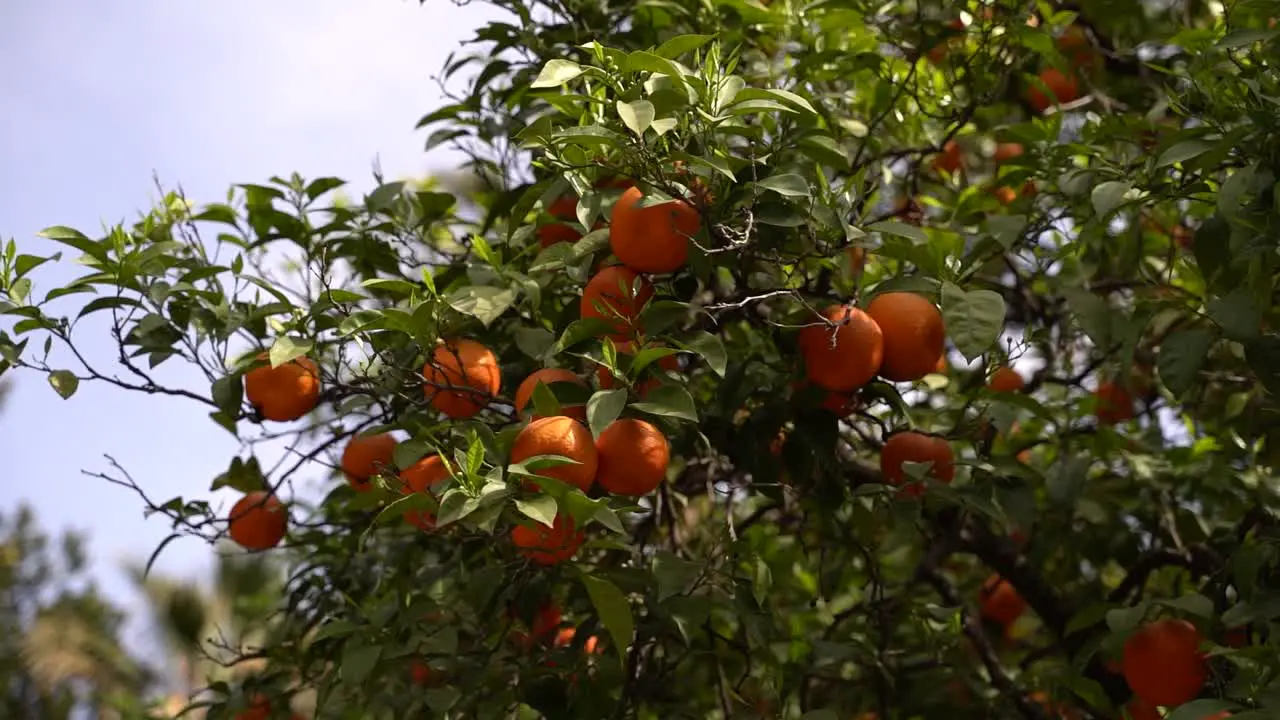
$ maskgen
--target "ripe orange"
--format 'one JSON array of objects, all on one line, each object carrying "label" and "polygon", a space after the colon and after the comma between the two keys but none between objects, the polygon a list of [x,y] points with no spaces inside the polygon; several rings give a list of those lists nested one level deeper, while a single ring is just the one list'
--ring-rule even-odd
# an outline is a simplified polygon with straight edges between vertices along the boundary
[{"label": "ripe orange", "polygon": [[880,376],[895,382],[914,381],[933,371],[945,351],[945,330],[941,313],[931,301],[920,295],[907,292],[888,292],[875,297],[867,307],[866,313],[881,329],[883,336],[883,361],[879,370]]},{"label": "ripe orange", "polygon": [[932,372],[936,374],[946,374],[949,370],[949,365],[944,351],[943,355],[940,355],[937,362],[934,367]]},{"label": "ripe orange", "polygon": [[1008,161],[1021,156],[1025,152],[1023,147],[1020,143],[1012,142],[1010,143],[998,143],[993,154],[993,159],[995,163],[1002,164]]},{"label": "ripe orange", "polygon": [[674,272],[688,262],[689,238],[698,231],[701,221],[698,211],[685,200],[675,200],[655,205],[640,206],[645,194],[634,186],[625,191],[613,207],[610,226],[610,245],[614,255],[624,264],[636,272],[659,273]]},{"label": "ripe orange", "polygon": [[823,315],[826,320],[836,324],[833,343],[833,329],[825,324],[812,324],[801,329],[798,340],[801,353],[804,359],[806,376],[811,382],[832,391],[847,392],[857,389],[870,381],[881,368],[885,347],[885,341],[880,327],[865,311],[841,305],[832,305],[824,310]]},{"label": "ripe orange", "polygon": [[529,525],[518,525],[513,528],[511,535],[512,541],[518,552],[537,564],[549,566],[565,562],[574,556],[585,540],[585,533],[576,530],[572,517],[558,514],[550,528],[540,523],[533,523]]},{"label": "ripe orange", "polygon": [[1050,67],[1041,71],[1039,75],[1040,79],[1051,92],[1053,97],[1046,96],[1039,86],[1032,84],[1027,88],[1027,100],[1036,111],[1042,113],[1054,105],[1070,103],[1080,97],[1079,81],[1073,76],[1067,74],[1056,68]]},{"label": "ripe orange", "polygon": [[1021,375],[1011,368],[1007,366],[1001,366],[992,374],[987,387],[991,390],[998,392],[1012,393],[1021,392],[1026,385]]},{"label": "ripe orange", "polygon": [[[603,365],[597,365],[596,370],[597,381],[599,389],[613,389],[618,382],[612,372]],[[658,369],[666,371],[677,371],[679,367],[678,355],[667,355],[646,367],[642,374],[648,374],[655,365]],[[643,397],[655,387],[661,384],[660,380],[654,377],[650,377],[639,382],[636,387],[639,396]],[[635,355],[634,342],[627,341],[614,343],[618,355]]]},{"label": "ripe orange", "polygon": [[867,253],[865,248],[855,246],[851,246],[846,251],[846,256],[849,267],[851,273],[856,274],[864,269],[867,257]]},{"label": "ripe orange", "polygon": [[599,457],[598,481],[605,490],[613,494],[637,497],[644,496],[655,490],[665,478],[670,459],[669,444],[664,435],[653,425],[643,420],[626,418],[613,421],[597,438],[596,447]]},{"label": "ripe orange", "polygon": [[1004,627],[1013,622],[1022,615],[1026,608],[1026,603],[1020,596],[1012,585],[998,575],[992,575],[982,585],[980,593],[980,610],[982,616]]},{"label": "ripe orange", "polygon": [[1123,387],[1112,382],[1102,382],[1094,393],[1096,402],[1095,415],[1100,423],[1110,425],[1130,420],[1135,417],[1134,400],[1131,394]]},{"label": "ripe orange", "polygon": [[432,670],[428,664],[420,660],[414,659],[411,665],[411,681],[414,685],[423,686],[427,685],[432,677]]},{"label": "ripe orange", "polygon": [[[575,486],[585,492],[589,490],[596,478],[599,459],[596,446],[589,430],[579,421],[567,416],[553,416],[533,420],[516,437],[511,450],[511,462],[518,463],[539,455],[559,455],[577,461],[577,464],[564,464],[545,467],[536,470],[537,474]],[[527,480],[524,487],[535,489],[539,487],[535,481]]]},{"label": "ripe orange", "polygon": [[555,602],[549,602],[536,613],[530,627],[532,635],[536,638],[541,638],[555,632],[562,623],[562,612]]},{"label": "ripe orange", "polygon": [[280,422],[291,421],[303,417],[316,407],[320,392],[320,378],[318,365],[311,359],[302,356],[275,368],[270,367],[267,353],[261,353],[257,359],[266,363],[246,372],[244,379],[244,388],[249,403],[259,411],[265,419]]},{"label": "ripe orange", "polygon": [[[554,383],[572,383],[585,387],[585,383],[575,374],[567,369],[555,368],[545,368],[536,371],[528,376],[517,388],[514,399],[514,405],[517,413],[521,413],[530,402],[537,385],[541,383],[549,386]],[[561,414],[570,417],[584,421],[586,420],[586,410],[584,405],[561,405]],[[533,419],[540,418],[535,412]]]},{"label": "ripe orange", "polygon": [[1100,68],[1104,62],[1102,56],[1096,52],[1086,33],[1082,27],[1077,25],[1071,25],[1056,40],[1057,48],[1068,60],[1073,70],[1088,72]]},{"label": "ripe orange", "polygon": [[266,695],[258,694],[251,698],[247,709],[236,714],[235,720],[269,720],[272,711],[270,700]]},{"label": "ripe orange", "polygon": [[540,247],[545,248],[561,242],[576,243],[582,236],[581,232],[569,225],[564,223],[553,222],[540,225],[536,231]]},{"label": "ripe orange", "polygon": [[255,491],[247,494],[234,504],[229,514],[228,523],[228,533],[231,539],[242,547],[249,550],[264,550],[276,547],[286,534],[289,513],[282,503],[274,496],[265,491]]},{"label": "ripe orange", "polygon": [[581,318],[602,318],[611,322],[614,326],[610,337],[617,341],[625,341],[636,329],[636,321],[645,304],[652,298],[654,291],[650,282],[624,266],[608,266],[596,273],[584,288],[580,308]]},{"label": "ripe orange", "polygon": [[[554,647],[567,647],[571,645],[576,635],[576,628],[569,627],[559,630],[554,641]],[[587,654],[598,654],[604,651],[599,645],[597,636],[589,636],[582,647]]]},{"label": "ripe orange", "polygon": [[[404,486],[401,490],[402,494],[417,492],[429,492],[431,488],[449,478],[450,473],[444,461],[437,455],[429,455],[419,460],[411,466],[401,471],[399,476]],[[435,526],[435,517],[427,510],[407,510],[404,514],[405,521],[424,530],[432,530]]]},{"label": "ripe orange", "polygon": [[501,373],[496,356],[485,345],[469,339],[455,339],[438,345],[433,352],[432,359],[424,366],[423,375],[426,382],[424,393],[430,405],[449,418],[466,419],[478,414],[500,391]]},{"label": "ripe orange", "polygon": [[881,450],[880,469],[888,483],[898,486],[907,483],[903,490],[907,495],[916,496],[923,494],[924,488],[919,482],[908,482],[910,477],[903,468],[905,462],[933,463],[926,474],[943,483],[950,483],[954,478],[955,470],[953,453],[948,442],[943,438],[912,431],[895,433],[885,443]]},{"label": "ripe orange", "polygon": [[944,144],[942,152],[936,155],[933,162],[934,169],[940,172],[945,172],[949,174],[953,174],[961,168],[963,159],[961,149],[956,140],[949,140]]},{"label": "ripe orange", "polygon": [[955,18],[948,23],[943,34],[943,40],[927,51],[926,56],[932,64],[938,65],[942,63],[951,49],[959,40],[959,36],[967,27],[961,18]]},{"label": "ripe orange", "polygon": [[547,209],[548,213],[554,217],[561,220],[574,220],[577,216],[577,209],[578,199],[575,194],[571,193],[560,197],[553,201]]},{"label": "ripe orange", "polygon": [[389,432],[375,435],[355,435],[347,442],[339,465],[354,489],[361,492],[371,489],[370,479],[384,469],[389,468],[393,462],[393,454],[398,441]]},{"label": "ripe orange", "polygon": [[1198,695],[1207,677],[1208,669],[1205,657],[1198,647],[1203,639],[1196,626],[1184,620],[1164,619],[1145,625],[1128,638],[1123,646],[1122,669],[1126,681],[1135,695],[1148,704],[1160,706],[1176,706],[1189,701]]}]

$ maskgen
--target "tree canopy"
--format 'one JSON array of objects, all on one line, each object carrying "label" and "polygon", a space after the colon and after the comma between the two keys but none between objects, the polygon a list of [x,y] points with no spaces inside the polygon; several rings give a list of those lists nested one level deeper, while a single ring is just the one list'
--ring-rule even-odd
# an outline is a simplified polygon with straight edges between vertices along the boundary
[{"label": "tree canopy", "polygon": [[[419,122],[428,144],[462,152],[470,186],[384,181],[357,201],[342,196],[342,178],[286,176],[234,186],[226,202],[197,203],[174,191],[138,222],[94,238],[67,226],[43,231],[66,255],[19,254],[11,240],[0,265],[2,369],[41,372],[64,399],[86,380],[183,397],[243,444],[210,488],[242,493],[225,506],[206,497],[155,498],[122,466],[99,468],[185,535],[280,555],[289,574],[254,634],[218,647],[223,664],[252,663],[253,671],[214,679],[190,701],[209,718],[872,718],[1273,718],[1280,709],[1277,452],[1280,448],[1280,182],[1278,1],[868,2],[861,0],[490,0],[505,11],[438,75],[466,82]],[[64,287],[37,288],[40,265],[77,260],[88,272]],[[84,333],[110,333],[120,355],[102,363],[76,349]],[[201,385],[165,386],[154,369],[179,363],[205,379]]]}]

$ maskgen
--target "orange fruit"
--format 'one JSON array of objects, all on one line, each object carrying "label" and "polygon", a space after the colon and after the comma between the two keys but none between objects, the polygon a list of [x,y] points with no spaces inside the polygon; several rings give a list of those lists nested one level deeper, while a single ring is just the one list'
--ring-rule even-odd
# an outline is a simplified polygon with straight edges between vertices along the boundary
[{"label": "orange fruit", "polygon": [[1077,25],[1071,25],[1056,40],[1057,48],[1068,60],[1073,70],[1088,71],[1100,68],[1103,63],[1103,57],[1096,52],[1086,33],[1082,27]]},{"label": "orange fruit", "polygon": [[[571,627],[559,630],[554,641],[554,646],[559,648],[570,646],[576,636],[576,628]],[[589,636],[582,647],[587,654],[600,654],[603,650],[599,645],[597,636]]]},{"label": "orange fruit", "polygon": [[1223,644],[1229,647],[1238,648],[1248,645],[1250,640],[1250,632],[1248,626],[1242,626],[1238,627],[1228,628],[1224,638]]},{"label": "orange fruit", "polygon": [[248,371],[244,378],[245,394],[250,404],[259,411],[265,419],[280,422],[292,421],[304,416],[316,407],[320,392],[319,367],[312,359],[300,357],[274,368],[270,366],[267,353],[261,353],[257,359],[268,363]]},{"label": "orange fruit", "polygon": [[[586,492],[596,480],[598,464],[598,453],[590,431],[579,421],[567,416],[553,416],[533,420],[515,437],[511,452],[511,462],[518,463],[539,455],[558,455],[577,461],[577,464],[563,464],[539,468],[535,473],[569,484]],[[525,480],[525,488],[535,489],[539,487],[536,481]]]},{"label": "orange fruit", "polygon": [[903,491],[909,496],[923,495],[924,487],[918,482],[906,482],[910,479],[903,466],[905,462],[933,463],[926,474],[943,483],[950,483],[954,478],[955,469],[953,453],[948,442],[943,438],[911,431],[897,433],[888,438],[881,450],[880,469],[888,483],[898,486],[908,483]]},{"label": "orange fruit", "polygon": [[941,313],[931,301],[920,295],[907,292],[889,292],[876,296],[867,307],[866,313],[881,329],[883,336],[883,360],[879,370],[880,376],[895,382],[914,381],[933,371],[945,350],[945,329]]},{"label": "orange fruit", "polygon": [[998,575],[992,575],[983,584],[980,591],[980,611],[982,616],[1004,627],[1013,622],[1022,615],[1026,608],[1026,603],[1020,596],[1012,585]]},{"label": "orange fruit", "polygon": [[[536,371],[528,376],[517,388],[514,399],[514,405],[517,413],[522,413],[524,409],[531,401],[533,394],[539,382],[548,386],[554,383],[572,383],[585,387],[585,383],[575,374],[567,369],[553,368],[545,368]],[[560,410],[562,415],[574,418],[586,422],[586,410],[584,405],[562,405]],[[535,413],[533,419],[540,417]]]},{"label": "orange fruit", "polygon": [[949,366],[945,353],[939,356],[938,360],[933,369],[933,373],[938,374],[946,374],[949,370]]},{"label": "orange fruit", "polygon": [[1021,392],[1025,386],[1025,382],[1021,376],[1014,370],[1007,366],[1000,366],[992,375],[988,383],[987,387],[991,390],[998,392],[1012,393]]},{"label": "orange fruit", "polygon": [[1009,143],[997,143],[992,159],[998,164],[1002,164],[1008,161],[1021,156],[1025,152],[1023,147],[1020,143],[1013,142]]},{"label": "orange fruit", "polygon": [[547,209],[548,214],[560,220],[575,220],[577,216],[577,209],[578,199],[575,194],[571,193],[560,197],[551,203]]},{"label": "orange fruit", "polygon": [[266,695],[258,694],[251,698],[247,709],[236,714],[235,720],[267,720],[270,718],[272,709],[270,700]]},{"label": "orange fruit", "polygon": [[960,146],[955,140],[949,140],[944,144],[942,152],[936,155],[933,161],[933,165],[934,169],[940,172],[945,172],[949,174],[953,174],[961,168],[963,158]]},{"label": "orange fruit", "polygon": [[1192,250],[1194,241],[1194,234],[1185,226],[1180,224],[1173,227],[1171,233],[1171,237],[1177,245],[1186,250]]},{"label": "orange fruit", "polygon": [[[603,365],[597,365],[596,370],[597,381],[599,389],[611,389],[616,386],[617,381],[612,372]],[[665,371],[679,371],[679,361],[677,355],[668,355],[647,366],[642,375],[650,373],[649,369],[655,366],[659,369]],[[643,397],[655,387],[661,384],[660,380],[654,376],[637,383],[636,388],[639,396]],[[634,342],[627,341],[614,343],[618,355],[635,355]]]},{"label": "orange fruit", "polygon": [[1203,639],[1196,627],[1186,620],[1164,619],[1143,626],[1129,637],[1124,644],[1122,656],[1122,672],[1127,683],[1136,696],[1148,704],[1159,706],[1176,706],[1189,701],[1199,694],[1208,674],[1207,662],[1199,647]]},{"label": "orange fruit", "polygon": [[959,36],[967,27],[961,18],[955,18],[948,23],[943,34],[943,40],[927,51],[926,56],[934,65],[942,63],[951,49],[959,40]]},{"label": "orange fruit", "polygon": [[[411,466],[401,471],[399,476],[404,486],[400,489],[403,495],[415,492],[426,493],[433,487],[450,477],[449,469],[439,455],[431,455],[420,459]],[[432,530],[435,526],[435,517],[427,510],[407,510],[404,514],[405,521],[424,530]]]},{"label": "orange fruit", "polygon": [[534,617],[530,628],[532,635],[536,638],[544,637],[556,631],[562,623],[562,614],[560,608],[553,602],[549,602],[540,609]]},{"label": "orange fruit", "polygon": [[628,267],[638,272],[667,273],[677,270],[688,262],[689,238],[698,231],[701,221],[698,211],[685,200],[674,200],[650,206],[640,206],[645,194],[634,185],[625,191],[613,207],[610,225],[610,246],[615,256]]},{"label": "orange fruit", "polygon": [[549,566],[565,562],[574,556],[585,540],[585,533],[576,530],[572,517],[558,514],[550,528],[540,523],[533,523],[529,525],[518,525],[513,528],[511,535],[512,541],[518,552],[537,564]]},{"label": "orange fruit", "polygon": [[572,226],[564,223],[553,222],[540,225],[536,231],[540,247],[545,248],[561,242],[574,243],[581,239],[582,233]]},{"label": "orange fruit", "polygon": [[478,414],[500,391],[501,373],[496,356],[484,344],[468,339],[456,339],[440,344],[434,349],[431,360],[424,366],[423,375],[426,382],[424,393],[431,407],[448,417],[456,419],[466,419]]},{"label": "orange fruit", "polygon": [[826,389],[838,392],[850,392],[868,383],[881,368],[885,345],[881,329],[868,313],[842,305],[831,305],[822,314],[828,322],[835,323],[833,344],[833,328],[826,324],[812,324],[801,329],[798,340],[801,353],[804,359],[806,376],[810,381]]},{"label": "orange fruit", "polygon": [[375,435],[356,435],[351,437],[343,451],[340,463],[341,469],[354,489],[361,492],[369,490],[371,486],[369,480],[382,470],[391,466],[393,462],[393,454],[398,441],[389,432]]},{"label": "orange fruit", "polygon": [[426,663],[420,660],[414,659],[411,664],[411,681],[414,685],[423,686],[427,685],[431,679],[432,673],[430,666]]},{"label": "orange fruit", "polygon": [[602,318],[611,322],[613,327],[610,337],[617,341],[625,341],[627,336],[636,330],[636,321],[645,304],[653,297],[654,291],[650,282],[624,266],[609,266],[599,270],[584,287],[580,308],[581,318]]},{"label": "orange fruit", "polygon": [[865,248],[855,246],[851,246],[846,251],[846,257],[851,273],[855,274],[863,270],[866,263],[867,253]]},{"label": "orange fruit", "polygon": [[1124,388],[1112,382],[1102,382],[1094,393],[1096,403],[1095,414],[1099,422],[1103,424],[1112,425],[1135,418],[1134,400],[1131,394]]},{"label": "orange fruit", "polygon": [[274,496],[265,491],[255,491],[247,494],[234,504],[228,516],[228,533],[231,539],[242,547],[249,550],[264,550],[276,547],[286,534],[289,513],[282,503]]},{"label": "orange fruit", "polygon": [[646,495],[655,490],[665,478],[670,459],[669,444],[664,435],[653,425],[643,420],[626,418],[616,420],[603,430],[596,440],[599,462],[598,481],[605,490],[613,494],[637,497]]},{"label": "orange fruit", "polygon": [[1069,103],[1081,97],[1078,79],[1056,68],[1050,67],[1041,71],[1039,78],[1050,91],[1053,97],[1046,96],[1038,85],[1029,85],[1027,92],[1027,100],[1036,111],[1042,113],[1052,106]]}]

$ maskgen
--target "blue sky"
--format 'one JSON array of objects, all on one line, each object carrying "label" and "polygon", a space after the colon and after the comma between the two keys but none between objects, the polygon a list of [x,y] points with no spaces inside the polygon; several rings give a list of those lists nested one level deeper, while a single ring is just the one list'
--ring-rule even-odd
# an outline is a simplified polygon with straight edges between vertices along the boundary
[{"label": "blue sky", "polygon": [[[419,116],[443,102],[432,75],[494,10],[477,2],[461,7],[444,0],[281,0],[226,0],[216,3],[133,0],[127,3],[64,0],[50,3],[11,2],[0,13],[0,239],[15,238],[20,252],[48,255],[57,249],[34,234],[48,225],[70,225],[96,238],[104,225],[132,221],[156,199],[153,172],[169,187],[180,184],[193,202],[221,201],[232,182],[261,182],[271,175],[340,176],[367,190],[375,158],[389,178],[423,175],[457,162],[446,153],[423,154],[425,135],[412,129]],[[127,490],[80,473],[109,470],[103,454],[112,454],[154,498],[206,496],[209,484],[238,450],[237,443],[193,402],[133,393],[90,382],[65,402],[37,374],[21,373],[0,421],[0,455],[6,459],[6,476],[0,483],[0,509],[11,510],[22,500],[33,504],[46,530],[76,529],[88,533],[97,578],[111,595],[131,605],[135,596],[120,568],[125,560],[144,560],[170,529],[164,518],[143,519],[140,500]],[[156,567],[167,574],[201,578],[212,560],[209,547],[188,539],[170,545]],[[86,324],[76,333],[89,356],[108,364],[114,347],[102,324]],[[62,266],[36,274],[37,296],[81,273],[65,256]],[[191,383],[192,375],[162,366],[160,377],[172,383]],[[74,315],[74,302],[59,306]]]}]

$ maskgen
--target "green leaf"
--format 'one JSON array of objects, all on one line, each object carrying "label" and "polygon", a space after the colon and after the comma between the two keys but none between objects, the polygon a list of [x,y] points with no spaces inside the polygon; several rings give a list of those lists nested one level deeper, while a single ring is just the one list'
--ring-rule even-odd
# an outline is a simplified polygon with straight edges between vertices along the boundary
[{"label": "green leaf", "polygon": [[797,94],[787,90],[749,87],[740,91],[735,99],[735,104],[753,100],[774,100],[811,114],[816,114],[816,111],[809,101]]},{"label": "green leaf", "polygon": [[440,687],[427,689],[424,694],[425,702],[435,715],[443,717],[458,701],[463,694],[460,690],[451,686]]},{"label": "green leaf", "polygon": [[655,553],[653,571],[657,586],[657,601],[661,602],[668,598],[685,592],[693,581],[697,579],[703,569],[699,564],[681,559],[673,553],[665,550],[661,550]]},{"label": "green leaf", "polygon": [[1259,621],[1270,621],[1280,616],[1280,594],[1265,594],[1255,598],[1249,602],[1242,602],[1230,608],[1224,612],[1221,619],[1224,625],[1228,627],[1235,627]]},{"label": "green leaf", "polygon": [[103,263],[108,263],[108,250],[105,243],[93,241],[75,229],[63,226],[53,226],[40,231],[37,235],[75,248],[87,255],[94,258]]},{"label": "green leaf", "polygon": [[1159,168],[1192,159],[1215,147],[1215,143],[1197,139],[1190,139],[1176,144],[1166,149],[1160,156],[1154,167]]},{"label": "green leaf", "polygon": [[1204,720],[1224,711],[1234,711],[1240,708],[1238,704],[1225,700],[1213,698],[1202,698],[1193,700],[1181,705],[1165,716],[1165,720]]},{"label": "green leaf", "polygon": [[700,331],[690,340],[680,346],[685,349],[701,356],[710,368],[721,378],[725,377],[727,366],[727,352],[721,339],[717,336],[704,331]]},{"label": "green leaf", "polygon": [[1273,395],[1280,396],[1280,337],[1273,334],[1267,334],[1245,345],[1245,356],[1248,363],[1265,389]]},{"label": "green leaf", "polygon": [[896,221],[882,221],[868,226],[866,230],[905,238],[919,244],[928,244],[928,237],[921,228]]},{"label": "green leaf", "polygon": [[626,127],[638,136],[643,136],[644,132],[650,127],[655,118],[656,111],[653,103],[646,100],[637,100],[629,103],[618,101],[615,105],[619,115]]},{"label": "green leaf", "polygon": [[688,87],[682,72],[671,60],[647,51],[636,51],[628,54],[625,66],[628,72],[640,72],[645,71],[657,73],[670,78],[674,84],[683,90]]},{"label": "green leaf", "polygon": [[631,407],[643,412],[658,416],[673,417],[694,422],[698,421],[696,405],[688,391],[678,385],[664,384],[651,389],[643,402],[634,403]]},{"label": "green leaf", "polygon": [[801,716],[800,720],[839,720],[839,715],[836,710],[824,708],[810,711]]},{"label": "green leaf", "polygon": [[1090,197],[1095,212],[1100,218],[1104,218],[1124,202],[1124,197],[1132,188],[1132,184],[1121,181],[1108,181],[1100,184],[1092,190]]},{"label": "green leaf", "polygon": [[528,499],[517,499],[515,503],[517,510],[524,515],[545,526],[552,527],[558,508],[555,498],[549,495],[544,494]]},{"label": "green leaf", "polygon": [[1256,339],[1261,333],[1262,314],[1248,289],[1240,286],[1224,297],[1214,298],[1208,302],[1205,309],[1210,318],[1220,327],[1227,338],[1242,342],[1246,342]]},{"label": "green leaf", "polygon": [[1173,333],[1166,337],[1161,343],[1157,360],[1158,377],[1175,397],[1181,397],[1192,388],[1215,338],[1215,333],[1207,328],[1194,328]]},{"label": "green leaf", "polygon": [[1192,593],[1178,598],[1159,600],[1157,604],[1183,611],[1187,614],[1206,619],[1212,618],[1214,614],[1214,606],[1212,600],[1203,595]]},{"label": "green leaf", "polygon": [[270,349],[269,356],[271,367],[276,368],[308,353],[313,349],[314,344],[311,340],[294,339],[286,335],[278,337]]},{"label": "green leaf", "polygon": [[634,620],[626,597],[618,587],[608,580],[583,574],[580,578],[603,625],[613,639],[615,648],[620,658],[625,658],[634,635]]},{"label": "green leaf", "polygon": [[379,645],[367,645],[358,640],[351,640],[344,645],[341,663],[341,672],[344,683],[355,685],[360,685],[369,677],[380,658],[383,648]]},{"label": "green leaf", "polygon": [[594,393],[588,401],[586,407],[589,426],[594,437],[599,437],[600,433],[618,418],[626,405],[628,392],[626,388],[617,388],[610,390],[601,390]]},{"label": "green leaf", "polygon": [[1106,301],[1092,292],[1075,287],[1064,287],[1061,291],[1081,328],[1098,348],[1109,350],[1111,346],[1111,326],[1112,310]]},{"label": "green leaf", "polygon": [[810,197],[810,189],[803,177],[794,173],[785,173],[771,176],[759,181],[756,185],[765,189],[771,190],[786,197]]},{"label": "green leaf", "polygon": [[661,44],[653,53],[661,58],[675,59],[682,55],[700,47],[712,39],[712,35],[686,34],[671,38]]},{"label": "green leaf", "polygon": [[605,335],[612,332],[613,324],[605,318],[592,317],[573,321],[564,331],[553,347],[553,354],[557,354],[588,340]]},{"label": "green leaf", "polygon": [[238,415],[243,395],[243,384],[241,374],[233,373],[219,378],[212,383],[211,396],[216,406],[223,412],[232,416]]},{"label": "green leaf", "polygon": [[459,312],[475,317],[487,328],[514,304],[517,294],[514,289],[488,286],[464,286],[449,292],[445,297],[446,304]]},{"label": "green leaf", "polygon": [[998,293],[988,290],[976,290],[967,292],[953,283],[947,282],[942,285],[942,312],[947,333],[966,360],[971,361],[991,349],[997,342],[1004,328],[1006,309],[1004,300]]},{"label": "green leaf", "polygon": [[987,218],[987,226],[991,236],[1007,250],[1011,249],[1027,226],[1028,218],[1023,215],[994,215]]},{"label": "green leaf", "polygon": [[1109,630],[1113,633],[1126,633],[1136,628],[1146,615],[1150,604],[1144,601],[1132,607],[1125,607],[1117,608],[1107,611],[1105,617]]},{"label": "green leaf", "polygon": [[552,59],[546,63],[537,77],[530,86],[533,89],[556,87],[561,86],[579,76],[584,72],[581,66],[575,62],[563,59]]},{"label": "green leaf", "polygon": [[51,372],[48,376],[48,381],[52,388],[64,399],[68,399],[74,395],[78,388],[79,384],[79,380],[75,374],[66,370],[59,370]]}]

